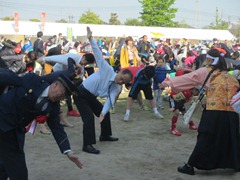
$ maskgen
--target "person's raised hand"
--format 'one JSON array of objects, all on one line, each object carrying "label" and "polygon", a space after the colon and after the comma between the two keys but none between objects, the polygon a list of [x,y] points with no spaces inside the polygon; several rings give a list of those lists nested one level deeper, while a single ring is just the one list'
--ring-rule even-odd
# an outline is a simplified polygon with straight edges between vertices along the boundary
[{"label": "person's raised hand", "polygon": [[93,37],[92,36],[92,32],[90,28],[90,27],[87,26],[87,37],[90,41]]}]

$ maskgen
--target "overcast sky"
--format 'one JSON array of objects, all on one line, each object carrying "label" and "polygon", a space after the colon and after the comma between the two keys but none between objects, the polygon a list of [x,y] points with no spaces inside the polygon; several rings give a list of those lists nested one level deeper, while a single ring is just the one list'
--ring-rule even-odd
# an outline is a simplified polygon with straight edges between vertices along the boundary
[{"label": "overcast sky", "polygon": [[[142,10],[141,5],[137,0],[68,0],[70,1],[62,0],[41,0],[37,1],[33,0],[0,0],[0,18],[7,16],[13,16],[14,11],[18,11],[20,20],[41,19],[41,12],[46,12],[46,21],[54,22],[56,20],[64,19],[68,21],[73,16],[73,21],[78,22],[80,16],[85,12],[89,10],[97,14],[100,18],[106,22],[110,19],[110,14],[113,12],[118,14],[118,18],[123,24],[126,19],[137,18],[139,17]],[[174,20],[179,22],[183,20],[188,24],[194,27],[200,28],[204,26],[208,25],[213,22],[216,14],[216,6],[219,10],[219,15],[226,21],[236,21],[240,16],[240,0],[176,0],[173,6],[174,8],[178,8],[178,11]]]}]

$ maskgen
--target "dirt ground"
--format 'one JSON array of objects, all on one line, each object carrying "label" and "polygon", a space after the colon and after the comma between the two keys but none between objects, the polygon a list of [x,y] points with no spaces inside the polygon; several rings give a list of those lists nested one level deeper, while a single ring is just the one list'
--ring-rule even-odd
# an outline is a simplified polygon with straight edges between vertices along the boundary
[{"label": "dirt ground", "polygon": [[[166,117],[163,119],[156,119],[151,111],[144,111],[140,110],[137,104],[133,105],[129,122],[122,121],[125,112],[126,104],[126,99],[127,93],[123,93],[120,97],[116,105],[116,113],[111,115],[113,136],[119,137],[119,141],[115,142],[99,142],[98,138],[100,131],[99,123],[96,117],[96,134],[97,142],[96,147],[102,151],[99,155],[89,154],[82,151],[82,123],[81,118],[73,117],[67,117],[68,121],[76,126],[73,128],[65,128],[67,133],[73,150],[80,158],[84,166],[83,169],[78,169],[66,156],[61,154],[52,135],[46,135],[40,134],[38,130],[34,136],[27,134],[26,138],[25,149],[29,175],[29,180],[158,180],[183,180],[200,179],[215,180],[219,179],[230,180],[240,179],[240,173],[235,173],[231,170],[195,171],[196,175],[192,176],[183,174],[177,172],[177,167],[187,161],[193,149],[196,142],[197,132],[190,129],[180,121],[180,116],[177,126],[178,130],[182,132],[182,136],[178,137],[170,134],[170,120],[173,113],[169,111],[169,106],[167,101],[163,102],[165,109],[159,111]],[[193,120],[199,124],[200,110],[194,115]]]}]

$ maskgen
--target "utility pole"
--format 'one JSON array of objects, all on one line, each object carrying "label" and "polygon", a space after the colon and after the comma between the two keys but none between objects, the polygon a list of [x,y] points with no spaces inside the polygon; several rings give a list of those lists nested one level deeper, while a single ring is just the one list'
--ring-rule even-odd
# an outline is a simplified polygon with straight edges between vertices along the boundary
[{"label": "utility pole", "polygon": [[67,22],[71,23],[75,22],[73,21],[74,17],[75,16],[70,15],[68,17],[69,21]]}]

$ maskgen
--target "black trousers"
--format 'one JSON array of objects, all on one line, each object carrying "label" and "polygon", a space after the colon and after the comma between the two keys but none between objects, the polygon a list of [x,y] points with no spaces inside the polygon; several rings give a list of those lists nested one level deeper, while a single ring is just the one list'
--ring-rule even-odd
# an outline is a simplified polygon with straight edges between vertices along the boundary
[{"label": "black trousers", "polygon": [[67,96],[66,103],[67,103],[68,111],[74,110],[73,109],[71,96]]},{"label": "black trousers", "polygon": [[[80,112],[83,123],[83,145],[97,144],[96,143],[95,126],[94,115],[98,117],[99,117],[103,107],[102,103],[98,101],[97,97],[96,97],[87,90],[85,89],[83,85],[79,85],[81,86],[78,86],[79,91],[79,95],[77,96],[73,95],[74,101],[79,112]],[[104,120],[101,123],[101,135],[104,136],[111,136],[112,134],[110,118],[110,113],[108,112],[105,116]]]},{"label": "black trousers", "polygon": [[24,143],[25,139],[25,133],[23,132],[19,132],[15,130],[12,130],[5,133],[0,133],[0,179],[3,180],[1,179],[5,180],[7,176],[8,177],[12,180],[27,180],[28,178],[28,172],[25,159],[25,154],[23,150]]}]

